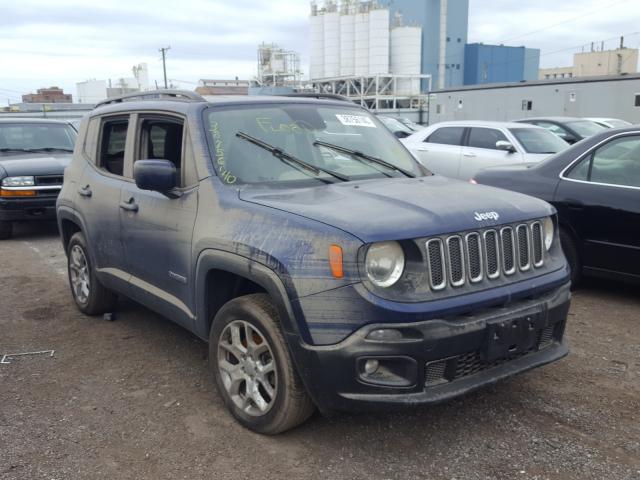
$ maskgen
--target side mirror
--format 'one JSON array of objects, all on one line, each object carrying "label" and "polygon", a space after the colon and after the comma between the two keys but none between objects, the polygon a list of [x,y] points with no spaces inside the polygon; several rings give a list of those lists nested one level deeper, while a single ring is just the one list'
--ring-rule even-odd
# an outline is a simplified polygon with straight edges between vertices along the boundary
[{"label": "side mirror", "polygon": [[402,139],[407,137],[411,135],[409,133],[404,131],[399,130],[392,133],[399,139]]},{"label": "side mirror", "polygon": [[134,163],[134,179],[137,187],[143,190],[157,191],[170,197],[174,196],[168,193],[177,186],[177,174],[175,166],[172,161],[161,159],[154,159],[152,160],[139,160]]},{"label": "side mirror", "polygon": [[509,153],[514,153],[517,151],[516,150],[512,143],[507,141],[501,140],[496,142],[496,148],[499,150],[507,151]]}]

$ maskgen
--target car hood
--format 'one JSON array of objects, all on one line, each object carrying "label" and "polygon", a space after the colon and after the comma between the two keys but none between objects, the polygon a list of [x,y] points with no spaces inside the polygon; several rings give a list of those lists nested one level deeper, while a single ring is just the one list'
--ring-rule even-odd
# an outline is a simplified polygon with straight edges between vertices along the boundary
[{"label": "car hood", "polygon": [[486,186],[472,184],[435,175],[428,177],[409,179],[381,179],[335,184],[311,188],[277,189],[252,185],[240,190],[239,195],[242,200],[292,213],[330,225],[352,234],[366,243],[394,239],[408,239],[474,229],[538,218],[552,214],[554,208],[545,202],[526,195]]},{"label": "car hood", "polygon": [[72,153],[57,154],[53,155],[48,153],[46,154],[22,154],[7,156],[0,156],[0,176],[62,175],[66,166],[68,166],[72,157]]}]

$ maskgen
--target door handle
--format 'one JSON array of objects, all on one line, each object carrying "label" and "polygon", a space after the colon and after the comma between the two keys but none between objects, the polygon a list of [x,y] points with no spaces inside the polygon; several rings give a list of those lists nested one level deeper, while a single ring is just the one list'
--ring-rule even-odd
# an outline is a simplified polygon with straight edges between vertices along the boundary
[{"label": "door handle", "polygon": [[132,196],[129,200],[121,202],[119,206],[120,206],[120,208],[126,211],[133,212],[137,212],[139,208],[138,204],[136,203],[134,198]]},{"label": "door handle", "polygon": [[90,185],[86,185],[86,186],[78,188],[77,193],[78,191],[78,194],[84,197],[91,197],[92,195],[92,190],[90,189]]},{"label": "door handle", "polygon": [[473,152],[466,152],[462,154],[466,157],[476,157],[477,155]]}]

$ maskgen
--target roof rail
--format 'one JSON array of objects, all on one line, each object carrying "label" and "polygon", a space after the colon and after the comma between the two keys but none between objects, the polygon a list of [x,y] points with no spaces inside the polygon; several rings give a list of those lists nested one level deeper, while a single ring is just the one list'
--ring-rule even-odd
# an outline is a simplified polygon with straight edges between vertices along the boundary
[{"label": "roof rail", "polygon": [[119,103],[130,101],[160,99],[165,98],[174,100],[203,102],[207,102],[204,98],[196,92],[183,90],[152,90],[154,91],[135,92],[112,98],[99,102],[98,102],[94,108],[102,107],[102,106]]},{"label": "roof rail", "polygon": [[336,100],[340,101],[351,102],[348,98],[341,95],[334,94],[328,93],[289,93],[282,96],[290,97],[313,98],[319,99]]}]

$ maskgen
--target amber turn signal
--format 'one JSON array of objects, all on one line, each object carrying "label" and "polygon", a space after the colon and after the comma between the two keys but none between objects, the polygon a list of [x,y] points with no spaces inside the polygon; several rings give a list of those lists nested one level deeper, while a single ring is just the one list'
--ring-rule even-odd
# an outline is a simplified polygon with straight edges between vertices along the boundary
[{"label": "amber turn signal", "polygon": [[36,191],[34,190],[10,190],[0,189],[0,197],[35,197],[36,195]]},{"label": "amber turn signal", "polygon": [[329,258],[331,269],[332,274],[334,278],[344,278],[343,263],[343,252],[341,247],[337,245],[331,245],[329,253]]}]

